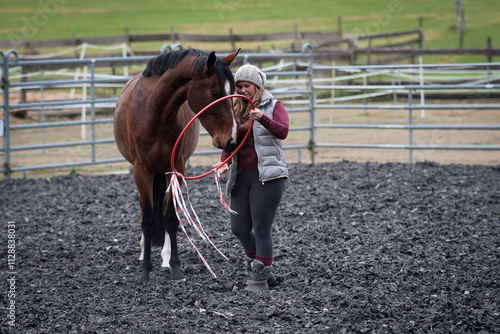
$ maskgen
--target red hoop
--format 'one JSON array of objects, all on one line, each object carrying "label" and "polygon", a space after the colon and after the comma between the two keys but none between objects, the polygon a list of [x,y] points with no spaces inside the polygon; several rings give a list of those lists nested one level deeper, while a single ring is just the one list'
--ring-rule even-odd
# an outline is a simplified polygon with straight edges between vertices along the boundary
[{"label": "red hoop", "polygon": [[[253,102],[247,97],[243,95],[235,94],[226,96],[225,96],[211,103],[204,108],[199,112],[190,120],[181,133],[178,138],[173,148],[171,158],[171,166],[173,174],[178,173],[175,168],[175,153],[179,144],[181,139],[189,127],[201,114],[214,105],[226,99],[239,97],[247,100],[251,104],[252,110],[255,109]],[[229,161],[237,152],[242,146],[248,137],[253,126],[254,120],[252,120],[249,128],[245,136],[242,141],[236,149],[217,169]],[[198,176],[190,177],[184,177],[185,180],[193,180],[202,178],[212,173],[216,169],[212,169],[204,174]]]}]

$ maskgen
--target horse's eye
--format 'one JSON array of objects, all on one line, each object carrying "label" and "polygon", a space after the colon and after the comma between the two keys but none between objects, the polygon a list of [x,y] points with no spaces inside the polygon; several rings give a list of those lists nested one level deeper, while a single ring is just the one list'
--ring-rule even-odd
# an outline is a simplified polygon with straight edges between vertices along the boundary
[{"label": "horse's eye", "polygon": [[210,91],[213,98],[218,99],[220,97],[221,97],[219,92],[214,88],[211,88]]}]

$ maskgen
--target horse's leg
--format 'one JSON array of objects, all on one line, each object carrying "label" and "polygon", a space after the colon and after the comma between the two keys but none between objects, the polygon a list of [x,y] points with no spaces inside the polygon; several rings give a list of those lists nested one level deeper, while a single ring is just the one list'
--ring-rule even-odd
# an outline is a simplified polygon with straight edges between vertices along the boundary
[{"label": "horse's leg", "polygon": [[149,278],[153,265],[152,266],[151,251],[152,246],[151,242],[153,237],[154,231],[154,217],[152,209],[149,204],[146,204],[143,210],[142,229],[141,248],[142,246],[142,272],[139,280],[142,282],[148,282]]},{"label": "horse's leg", "polygon": [[142,273],[140,279],[141,282],[145,282],[149,280],[149,276],[152,269],[151,250],[151,243],[155,229],[155,219],[152,204],[152,176],[143,165],[137,164],[133,169],[135,183],[136,183],[139,193],[139,199],[142,212],[142,225],[141,223],[142,231],[141,246],[142,268]]},{"label": "horse's leg", "polygon": [[175,210],[173,201],[172,196],[168,196],[167,206],[167,210],[164,218],[166,225],[166,230],[168,233],[170,241],[170,259],[169,263],[172,271],[172,280],[180,280],[184,278],[184,276],[180,269],[180,259],[178,254],[177,235],[179,223]]}]

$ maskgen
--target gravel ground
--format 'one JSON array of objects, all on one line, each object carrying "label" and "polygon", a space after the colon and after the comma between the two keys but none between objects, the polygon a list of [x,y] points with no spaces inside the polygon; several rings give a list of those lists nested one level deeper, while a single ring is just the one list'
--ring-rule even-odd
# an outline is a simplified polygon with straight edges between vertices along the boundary
[{"label": "gravel ground", "polygon": [[[290,165],[291,177],[275,223],[275,270],[281,284],[265,292],[250,293],[243,290],[248,277],[240,245],[229,229],[229,215],[220,205],[212,176],[188,182],[191,201],[208,234],[230,261],[225,261],[211,246],[197,237],[192,229],[187,230],[219,278],[212,277],[184,235],[179,233],[180,253],[185,280],[171,282],[169,269],[160,268],[160,249],[155,248],[151,281],[143,285],[137,281],[140,274],[139,219],[140,214],[135,186],[130,175],[72,176],[37,179],[0,181],[0,207],[2,220],[1,249],[2,259],[8,259],[8,238],[15,236],[15,260],[12,267],[2,270],[2,332],[19,333],[391,333],[500,333],[500,166],[416,164],[411,172],[407,164],[387,164],[340,162],[314,165]],[[207,168],[188,168],[188,175],[198,175]],[[8,221],[15,224],[15,234],[8,233]],[[15,310],[6,309],[14,301]]]}]

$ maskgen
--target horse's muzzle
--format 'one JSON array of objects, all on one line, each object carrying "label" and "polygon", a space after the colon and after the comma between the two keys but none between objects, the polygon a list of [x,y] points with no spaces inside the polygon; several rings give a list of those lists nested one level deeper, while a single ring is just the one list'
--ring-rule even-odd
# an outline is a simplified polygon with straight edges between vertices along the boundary
[{"label": "horse's muzzle", "polygon": [[227,141],[225,146],[223,146],[221,142],[219,137],[215,137],[213,140],[213,144],[215,148],[216,147],[225,151],[229,153],[233,152],[236,148],[237,146],[233,139],[232,138]]},{"label": "horse's muzzle", "polygon": [[224,150],[229,153],[234,151],[235,150],[237,146],[235,141],[231,138],[226,143],[225,149]]}]

